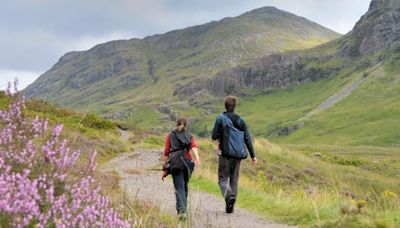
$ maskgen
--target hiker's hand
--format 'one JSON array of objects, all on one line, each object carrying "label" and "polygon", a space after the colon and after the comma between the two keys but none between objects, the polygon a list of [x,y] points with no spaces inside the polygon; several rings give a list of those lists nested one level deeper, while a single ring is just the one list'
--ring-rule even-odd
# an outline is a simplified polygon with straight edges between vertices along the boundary
[{"label": "hiker's hand", "polygon": [[165,171],[163,171],[162,176],[162,180],[163,182],[166,177],[167,175],[168,177],[168,173]]},{"label": "hiker's hand", "polygon": [[251,163],[254,165],[258,164],[257,163],[257,158],[255,157],[253,158],[251,158]]},{"label": "hiker's hand", "polygon": [[200,159],[195,159],[194,162],[195,166],[198,166],[196,167],[200,166],[201,162],[200,163]]}]

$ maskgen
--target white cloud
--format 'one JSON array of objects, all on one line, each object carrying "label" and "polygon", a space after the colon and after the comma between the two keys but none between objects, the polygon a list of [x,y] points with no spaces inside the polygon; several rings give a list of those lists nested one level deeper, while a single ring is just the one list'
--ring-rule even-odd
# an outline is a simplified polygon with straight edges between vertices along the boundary
[{"label": "white cloud", "polygon": [[6,69],[0,69],[0,90],[3,90],[7,88],[9,82],[13,84],[16,78],[17,80],[18,78],[18,90],[21,90],[25,88],[30,84],[36,80],[41,74],[40,72],[24,71],[18,71]]}]

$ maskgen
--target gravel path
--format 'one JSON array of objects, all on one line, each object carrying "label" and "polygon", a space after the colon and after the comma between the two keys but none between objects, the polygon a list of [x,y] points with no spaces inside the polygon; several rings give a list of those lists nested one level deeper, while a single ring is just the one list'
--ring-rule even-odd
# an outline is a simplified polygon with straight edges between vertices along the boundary
[{"label": "gravel path", "polygon": [[[176,216],[174,190],[171,178],[167,178],[163,183],[160,178],[161,172],[153,170],[160,167],[162,154],[161,150],[153,150],[137,149],[137,152],[127,153],[115,158],[101,166],[100,169],[105,172],[110,171],[115,171],[121,176],[120,185],[132,200],[137,200],[155,205],[163,212],[172,213],[170,214]],[[221,197],[217,197],[207,193],[194,191],[192,188],[189,193],[192,217],[192,227],[264,227],[268,228],[277,227],[289,227],[285,225],[274,224],[260,216],[242,209],[236,208],[234,214],[227,214],[224,212],[225,204]]]}]

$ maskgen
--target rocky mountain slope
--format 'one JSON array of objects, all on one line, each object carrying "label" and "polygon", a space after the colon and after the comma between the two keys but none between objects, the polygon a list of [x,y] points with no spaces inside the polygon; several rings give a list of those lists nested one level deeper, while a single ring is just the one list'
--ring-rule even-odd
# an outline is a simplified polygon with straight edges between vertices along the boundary
[{"label": "rocky mountain slope", "polygon": [[277,88],[285,88],[290,85],[313,81],[334,76],[351,65],[362,67],[364,65],[372,66],[383,60],[373,55],[387,50],[400,44],[400,14],[399,10],[400,1],[396,0],[373,0],[368,11],[357,23],[352,31],[346,35],[338,39],[311,49],[300,51],[295,51],[270,55],[257,59],[253,63],[246,66],[240,66],[219,72],[216,77],[205,81],[201,85],[198,82],[190,83],[187,86],[181,87],[177,93],[187,96],[194,94],[194,91],[205,90],[221,96],[229,94],[245,95],[247,89],[254,89],[268,92]]},{"label": "rocky mountain slope", "polygon": [[306,19],[272,7],[264,7],[243,14],[237,17],[231,17],[201,25],[157,35],[150,36],[143,39],[120,40],[98,45],[87,51],[67,53],[48,71],[24,91],[27,96],[41,98],[55,103],[82,111],[89,110],[118,117],[112,114],[117,110],[126,113],[127,106],[125,102],[129,100],[136,104],[153,102],[159,100],[170,104],[182,95],[177,90],[185,83],[208,79],[220,71],[268,54],[289,50],[308,48],[336,38],[340,35]]}]

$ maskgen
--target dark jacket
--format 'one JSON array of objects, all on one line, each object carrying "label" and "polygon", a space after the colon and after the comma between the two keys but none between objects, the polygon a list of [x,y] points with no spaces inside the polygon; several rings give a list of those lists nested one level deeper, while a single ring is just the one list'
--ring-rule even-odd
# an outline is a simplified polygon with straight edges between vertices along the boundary
[{"label": "dark jacket", "polygon": [[[244,140],[247,148],[250,154],[251,158],[254,158],[255,156],[254,148],[253,147],[251,137],[246,122],[238,115],[232,112],[225,112],[224,115],[225,115],[232,120],[234,127],[244,132]],[[219,139],[221,148],[222,154],[226,154],[227,148],[225,148],[223,141],[224,137],[223,135],[222,122],[220,118],[217,118],[215,122],[214,127],[212,133],[212,139],[215,140]]]}]

